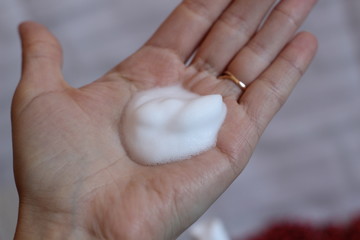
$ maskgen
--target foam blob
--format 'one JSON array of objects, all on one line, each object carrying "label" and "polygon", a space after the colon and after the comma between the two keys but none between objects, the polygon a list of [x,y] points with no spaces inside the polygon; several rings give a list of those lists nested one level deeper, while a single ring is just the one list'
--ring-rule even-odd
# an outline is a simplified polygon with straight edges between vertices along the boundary
[{"label": "foam blob", "polygon": [[190,157],[201,153],[213,147],[216,143],[218,132],[226,116],[226,106],[223,102],[221,95],[213,95],[201,96],[188,91],[179,85],[167,87],[155,88],[137,93],[130,101],[125,110],[123,125],[124,142],[129,154],[136,162],[147,165],[161,164],[186,159]]},{"label": "foam blob", "polygon": [[190,229],[190,234],[194,240],[229,240],[231,239],[228,234],[223,223],[220,219],[209,219],[204,221],[200,221],[194,224]]}]

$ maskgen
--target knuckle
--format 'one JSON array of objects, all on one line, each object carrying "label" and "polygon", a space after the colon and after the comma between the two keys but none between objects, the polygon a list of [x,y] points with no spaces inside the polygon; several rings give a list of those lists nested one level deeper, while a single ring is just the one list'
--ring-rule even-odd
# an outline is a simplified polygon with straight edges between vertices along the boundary
[{"label": "knuckle", "polygon": [[300,27],[300,23],[298,19],[294,18],[296,17],[290,13],[285,9],[284,9],[279,6],[280,7],[276,7],[273,12],[284,17],[285,17],[285,22],[291,24],[289,25],[293,25],[295,28],[299,28]]},{"label": "knuckle", "polygon": [[250,41],[247,46],[248,49],[257,56],[261,58],[265,58],[263,57],[269,55],[268,52],[266,44],[256,39],[255,39],[251,41]]},{"label": "knuckle", "polygon": [[24,47],[25,56],[34,59],[43,59],[51,61],[57,61],[62,58],[61,57],[62,52],[60,48],[57,44],[42,40],[33,40],[35,41],[28,42]]},{"label": "knuckle", "polygon": [[290,59],[290,58],[285,55],[280,55],[279,57],[285,64],[289,66],[289,70],[290,69],[298,76],[296,77],[300,77],[304,74],[305,70],[298,66],[298,65],[295,60]]},{"label": "knuckle", "polygon": [[184,0],[182,4],[187,10],[202,18],[209,19],[210,19],[211,13],[211,11],[209,7],[209,4],[202,0]]},{"label": "knuckle", "polygon": [[268,101],[275,105],[276,109],[278,110],[285,104],[287,97],[281,90],[277,83],[274,81],[268,78],[263,78],[262,83],[266,91],[269,95],[268,99],[270,100]]},{"label": "knuckle", "polygon": [[246,18],[242,15],[235,12],[229,10],[220,17],[219,20],[221,22],[227,26],[231,29],[235,31],[240,32],[249,37],[251,36],[253,32],[249,25],[249,24]]}]

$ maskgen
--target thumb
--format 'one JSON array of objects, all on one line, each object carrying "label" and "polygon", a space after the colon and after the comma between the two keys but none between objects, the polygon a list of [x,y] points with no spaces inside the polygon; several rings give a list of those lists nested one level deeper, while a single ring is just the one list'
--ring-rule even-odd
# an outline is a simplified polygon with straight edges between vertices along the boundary
[{"label": "thumb", "polygon": [[22,103],[25,104],[32,99],[43,93],[59,90],[62,90],[69,87],[64,80],[61,69],[62,67],[62,49],[57,39],[42,25],[32,22],[24,22],[19,27],[19,32],[21,40],[22,50],[22,72],[21,79],[16,91],[14,99],[19,98]]}]

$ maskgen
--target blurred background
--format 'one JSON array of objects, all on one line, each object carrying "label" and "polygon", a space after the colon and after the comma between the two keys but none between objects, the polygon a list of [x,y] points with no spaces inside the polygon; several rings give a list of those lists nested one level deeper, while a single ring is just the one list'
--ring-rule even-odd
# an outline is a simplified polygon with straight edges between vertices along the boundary
[{"label": "blurred background", "polygon": [[[313,64],[296,88],[288,102],[272,122],[263,137],[248,166],[228,190],[217,201],[199,221],[215,217],[222,219],[231,237],[244,238],[277,221],[299,221],[319,225],[331,223],[345,223],[360,214],[360,34],[360,0],[320,0],[318,4],[302,28],[312,32],[318,37],[320,44],[319,52]],[[17,25],[24,20],[35,20],[49,27],[62,43],[64,51],[64,74],[68,82],[74,86],[80,86],[96,79],[117,63],[139,48],[177,4],[180,0],[64,0],[60,1],[48,0],[0,0],[0,81],[0,239],[12,239],[16,224],[18,199],[13,179],[10,114],[10,107],[12,95],[20,76],[20,48],[17,32]],[[187,231],[179,239],[188,239]]]}]

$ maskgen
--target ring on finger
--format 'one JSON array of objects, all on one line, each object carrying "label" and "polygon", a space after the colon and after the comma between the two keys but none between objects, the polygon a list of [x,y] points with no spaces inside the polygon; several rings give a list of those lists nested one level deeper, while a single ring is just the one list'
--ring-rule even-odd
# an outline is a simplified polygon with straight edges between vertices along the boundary
[{"label": "ring on finger", "polygon": [[230,71],[225,71],[225,72],[217,78],[221,79],[225,79],[230,80],[233,82],[238,86],[239,86],[242,91],[245,91],[247,86],[233,75]]}]

